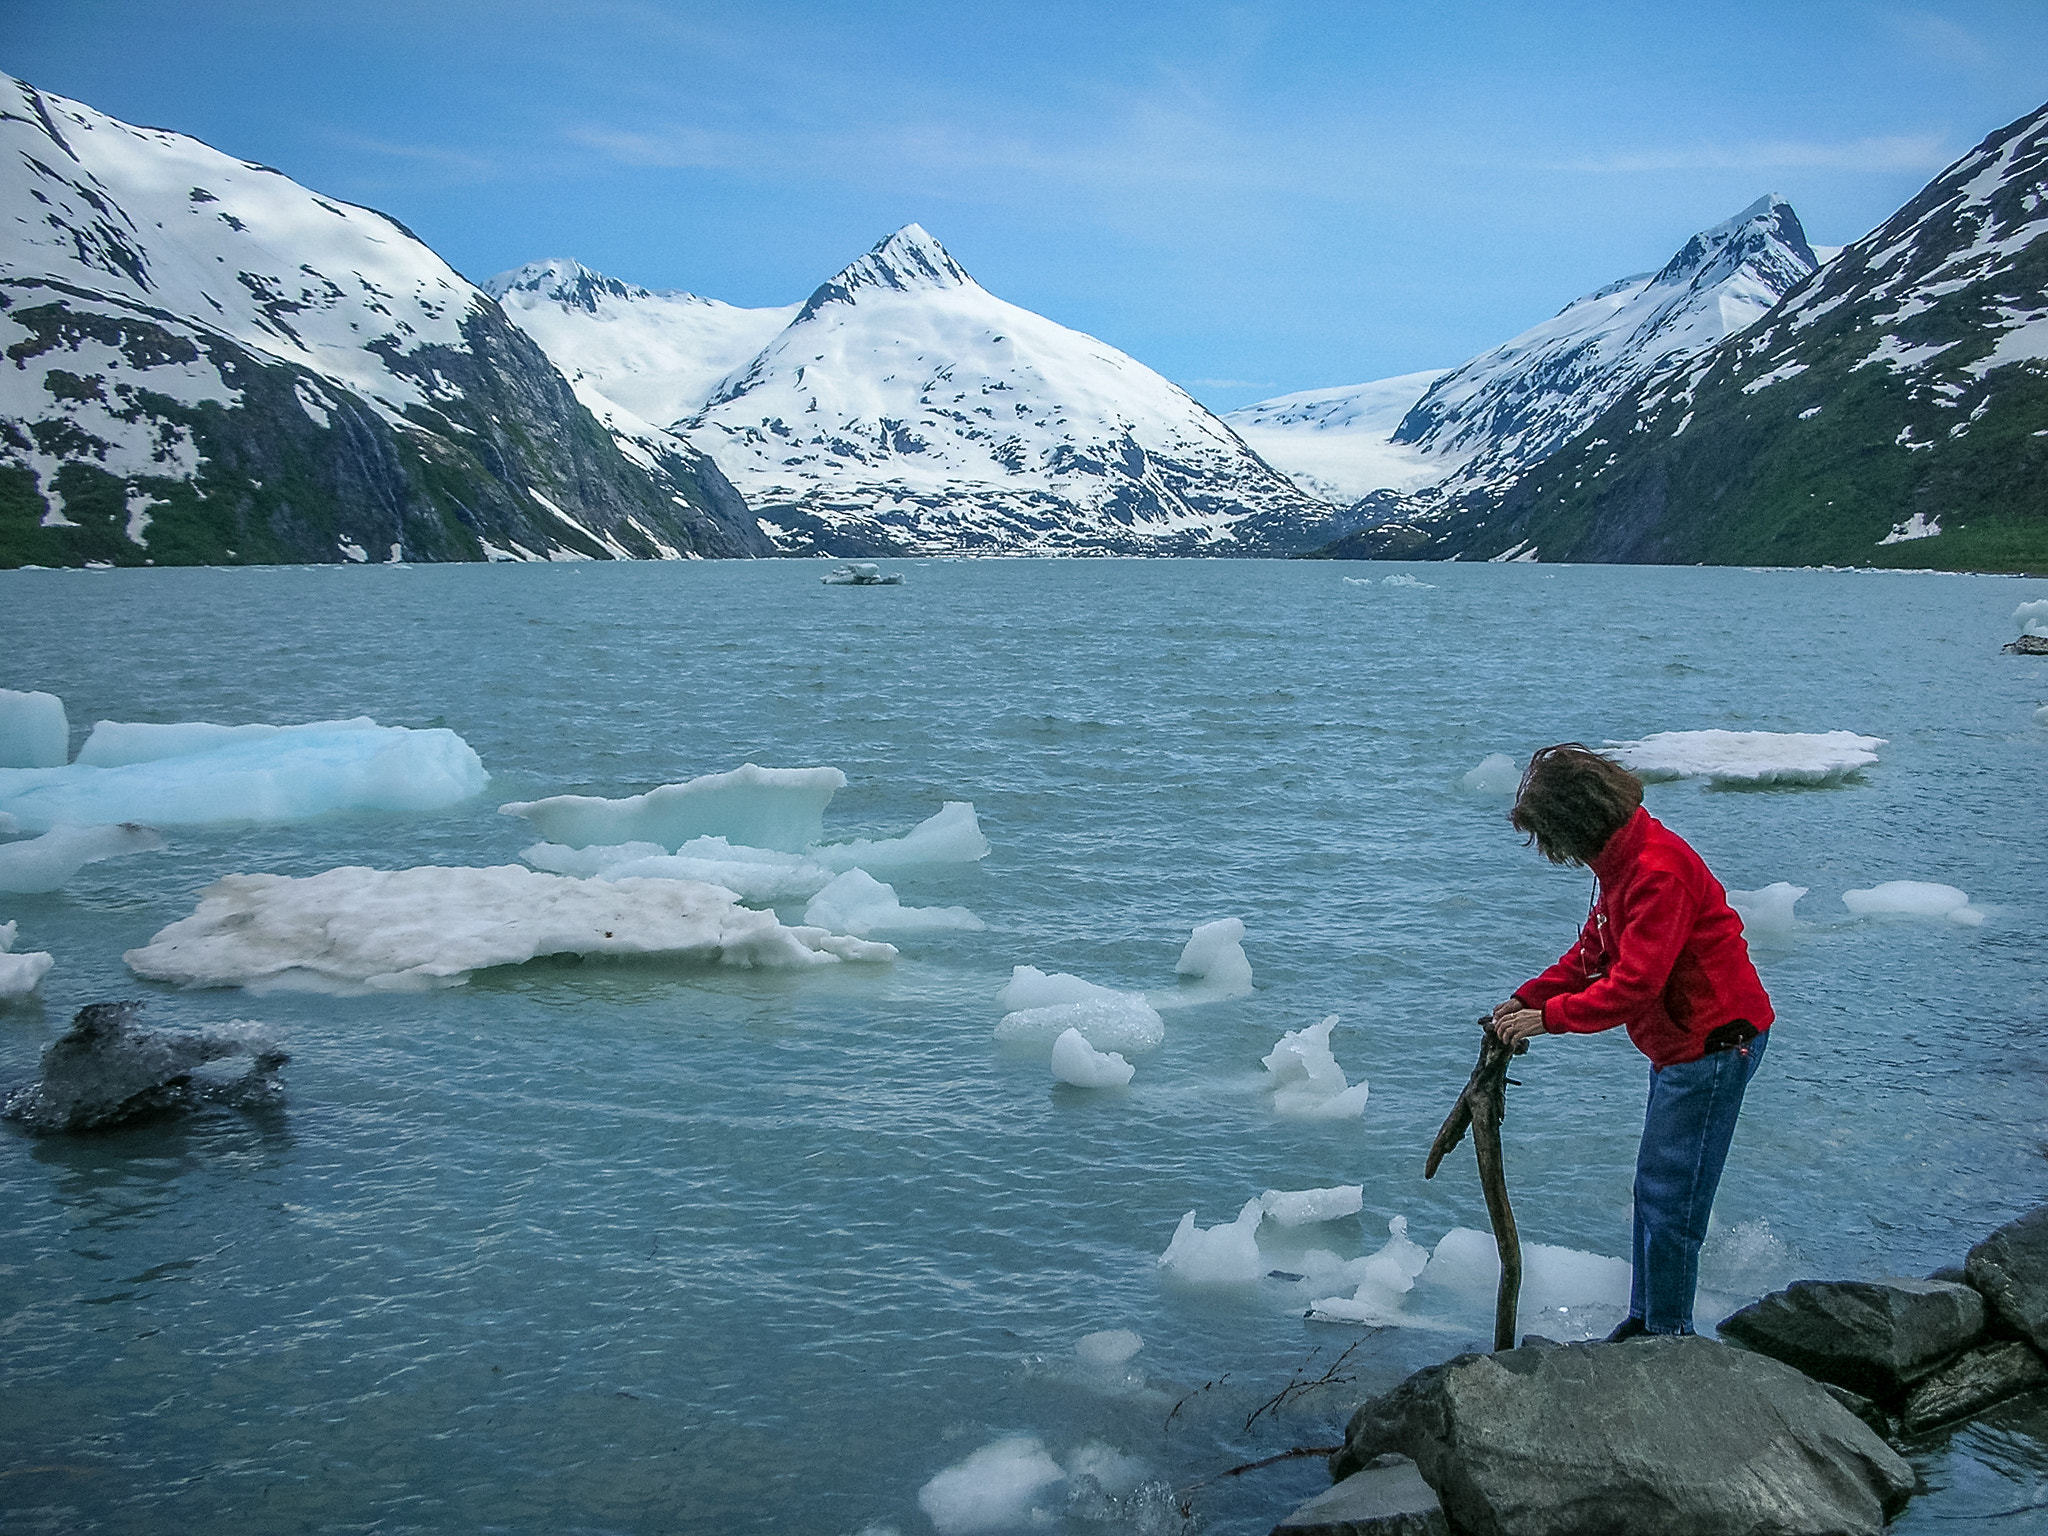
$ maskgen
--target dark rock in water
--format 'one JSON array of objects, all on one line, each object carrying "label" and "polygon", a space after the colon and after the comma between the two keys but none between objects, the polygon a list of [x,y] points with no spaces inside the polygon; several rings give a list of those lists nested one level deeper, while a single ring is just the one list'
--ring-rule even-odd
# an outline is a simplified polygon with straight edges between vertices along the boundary
[{"label": "dark rock in water", "polygon": [[1995,1312],[2037,1348],[2048,1354],[2048,1207],[2041,1207],[2002,1227],[1971,1249],[1966,1266],[1971,1284],[1981,1291]]},{"label": "dark rock in water", "polygon": [[[143,1003],[90,1004],[77,1013],[69,1030],[42,1052],[42,1080],[11,1095],[1,1114],[42,1133],[98,1129],[202,1103],[225,1103],[249,1109],[280,1103],[283,1088],[275,1074],[289,1060],[269,1026],[242,1020],[200,1031],[158,1031],[136,1022]],[[246,1058],[240,1073],[208,1073],[207,1065],[233,1058]]]},{"label": "dark rock in water", "polygon": [[1981,1337],[1986,1317],[1983,1297],[1967,1285],[1897,1278],[1874,1281],[1803,1281],[1768,1296],[1722,1321],[1718,1330],[1722,1337],[1787,1363],[1815,1377],[1884,1401],[1896,1396]]},{"label": "dark rock in water", "polygon": [[1395,1390],[1357,1410],[1331,1472],[1343,1479],[1388,1451],[1409,1455],[1438,1494],[1454,1529],[1475,1536],[1826,1536],[1879,1531],[1915,1487],[1913,1469],[1817,1383],[1781,1362],[1693,1336],[1467,1355],[1417,1373]]},{"label": "dark rock in water", "polygon": [[1410,1458],[1391,1454],[1375,1458],[1372,1463],[1296,1509],[1274,1528],[1273,1536],[1448,1536],[1449,1528],[1442,1505]]},{"label": "dark rock in water", "polygon": [[1892,1417],[1874,1400],[1835,1384],[1823,1382],[1823,1386],[1830,1396],[1879,1435],[1889,1437],[1893,1429]]},{"label": "dark rock in water", "polygon": [[1966,1267],[1962,1265],[1950,1265],[1938,1269],[1930,1273],[1926,1278],[1933,1281],[1957,1284],[1969,1284]]},{"label": "dark rock in water", "polygon": [[2048,1386],[2048,1364],[2027,1342],[2009,1339],[1972,1349],[1916,1386],[1906,1400],[1901,1417],[1902,1427],[1907,1434],[1915,1434],[1970,1415],[2005,1399]]},{"label": "dark rock in water", "polygon": [[2048,655],[2048,637],[2024,634],[2017,639],[2002,647],[2002,653],[2025,655]]}]

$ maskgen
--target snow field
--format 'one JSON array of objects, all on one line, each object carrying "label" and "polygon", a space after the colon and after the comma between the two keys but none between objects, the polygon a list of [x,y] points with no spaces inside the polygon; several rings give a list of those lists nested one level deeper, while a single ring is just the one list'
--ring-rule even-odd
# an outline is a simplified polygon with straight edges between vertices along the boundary
[{"label": "snow field", "polygon": [[166,845],[162,836],[152,829],[132,823],[80,827],[60,826],[40,836],[0,845],[0,893],[19,894],[56,892],[87,863],[127,854],[161,849]]},{"label": "snow field", "polygon": [[48,768],[64,766],[69,754],[69,724],[61,698],[48,693],[0,689],[0,768]]},{"label": "snow field", "polygon": [[1877,761],[1875,749],[1886,744],[1883,738],[1867,737],[1843,730],[1815,733],[1741,732],[1714,729],[1657,733],[1635,741],[1608,742],[1608,755],[1649,783],[1698,776],[1717,784],[1832,784]]},{"label": "snow field", "polygon": [[54,956],[45,952],[12,952],[18,929],[18,923],[11,921],[0,925],[0,1004],[25,998],[33,992],[54,965]]},{"label": "snow field", "polygon": [[508,866],[478,869],[429,866],[397,871],[347,867],[304,878],[260,874],[227,876],[204,890],[195,913],[160,930],[150,942],[123,957],[138,976],[187,986],[283,987],[340,992],[410,990],[462,984],[477,970],[557,954],[657,957],[703,963],[769,967],[893,960],[895,948],[806,926],[786,927],[771,913],[744,908],[728,890],[681,880],[583,880]]},{"label": "snow field", "polygon": [[1984,922],[1984,913],[1970,906],[1967,894],[1958,888],[1943,884],[1895,879],[1870,888],[1846,890],[1841,899],[1851,912],[1861,915],[1887,915],[1943,918],[1962,926],[1978,926]]}]

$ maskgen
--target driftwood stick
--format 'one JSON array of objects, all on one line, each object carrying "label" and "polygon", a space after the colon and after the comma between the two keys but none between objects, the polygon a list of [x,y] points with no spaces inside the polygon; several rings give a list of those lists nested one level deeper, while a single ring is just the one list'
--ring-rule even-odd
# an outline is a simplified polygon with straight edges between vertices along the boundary
[{"label": "driftwood stick", "polygon": [[1513,1348],[1523,1261],[1519,1238],[1506,1187],[1499,1130],[1504,1116],[1508,1063],[1527,1048],[1524,1041],[1511,1048],[1494,1036],[1487,1019],[1481,1019],[1482,1041],[1477,1064],[1434,1140],[1426,1163],[1425,1178],[1433,1178],[1444,1157],[1462,1141],[1468,1126],[1472,1130],[1483,1192],[1502,1268],[1496,1302],[1494,1350]]}]

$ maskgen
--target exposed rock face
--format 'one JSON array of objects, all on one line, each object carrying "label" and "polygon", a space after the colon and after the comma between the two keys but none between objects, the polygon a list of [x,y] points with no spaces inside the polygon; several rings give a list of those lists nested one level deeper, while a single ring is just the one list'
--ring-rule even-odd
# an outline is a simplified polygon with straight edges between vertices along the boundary
[{"label": "exposed rock face", "polygon": [[[141,1002],[91,1004],[77,1012],[70,1029],[42,1052],[42,1079],[9,1098],[3,1114],[43,1133],[101,1129],[207,1101],[255,1107],[274,1105],[283,1095],[276,1073],[289,1059],[267,1026],[240,1021],[201,1031],[157,1031],[137,1022]],[[206,1078],[201,1069],[227,1058],[245,1058],[245,1071]]]},{"label": "exposed rock face", "polygon": [[1778,1361],[1689,1336],[1469,1355],[1418,1373],[1353,1416],[1344,1450],[1332,1459],[1332,1475],[1343,1479],[1389,1451],[1409,1455],[1438,1494],[1455,1529],[1476,1536],[1829,1536],[1879,1531],[1915,1486],[1911,1468],[1817,1383]]},{"label": "exposed rock face", "polygon": [[1977,1412],[2007,1398],[2048,1387],[2048,1364],[2029,1344],[2019,1340],[2006,1340],[1972,1349],[1919,1384],[1906,1399],[1901,1424],[1907,1434],[1915,1434]]},{"label": "exposed rock face", "polygon": [[1449,1528],[1441,1502],[1409,1458],[1392,1454],[1376,1458],[1372,1463],[1296,1509],[1276,1526],[1272,1536],[1448,1536]]},{"label": "exposed rock face", "polygon": [[2044,1206],[2002,1227],[1971,1249],[1965,1266],[1971,1282],[1981,1292],[1999,1316],[2044,1353],[2048,1353],[2048,1206]]},{"label": "exposed rock face", "polygon": [[1722,1336],[1787,1363],[1812,1376],[1882,1400],[1894,1397],[1975,1341],[1984,1332],[1984,1299],[1969,1286],[1929,1280],[1889,1279],[1876,1281],[1801,1281],[1737,1312],[1718,1325]]}]

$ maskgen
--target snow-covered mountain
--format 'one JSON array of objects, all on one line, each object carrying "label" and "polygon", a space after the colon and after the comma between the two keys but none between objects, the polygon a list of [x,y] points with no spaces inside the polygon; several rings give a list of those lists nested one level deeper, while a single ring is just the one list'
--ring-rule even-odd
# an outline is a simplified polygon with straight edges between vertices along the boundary
[{"label": "snow-covered mountain", "polygon": [[236,159],[182,134],[135,126],[0,76],[0,343],[14,367],[0,370],[0,564],[640,556],[757,551],[760,538],[717,470],[680,442],[630,464],[581,409],[545,355],[484,296],[392,218],[311,192],[275,170]]},{"label": "snow-covered mountain", "polygon": [[[1331,511],[1271,468],[1190,396],[1122,352],[988,293],[922,227],[907,225],[836,275],[793,311],[738,310],[691,297],[657,295],[576,270],[530,280],[537,302],[511,310],[568,374],[680,434],[718,461],[784,551],[846,555],[949,552],[1148,553],[1270,553],[1302,548],[1341,530]],[[773,316],[787,321],[735,367],[727,348]],[[698,387],[714,367],[725,375],[706,394]],[[499,280],[513,296],[521,279]]]},{"label": "snow-covered mountain", "polygon": [[1675,563],[1868,564],[2048,572],[2048,106],[1988,136],[1883,225],[1853,244],[1746,331],[1633,387],[1587,430],[1524,477],[1495,503],[1451,507],[1358,535],[1357,554]]},{"label": "snow-covered mountain", "polygon": [[1442,478],[1457,464],[1391,438],[1412,407],[1447,370],[1421,371],[1362,384],[1306,391],[1278,397],[1225,413],[1222,418],[1247,444],[1306,491],[1326,501],[1347,506],[1378,490],[1411,491]]}]

